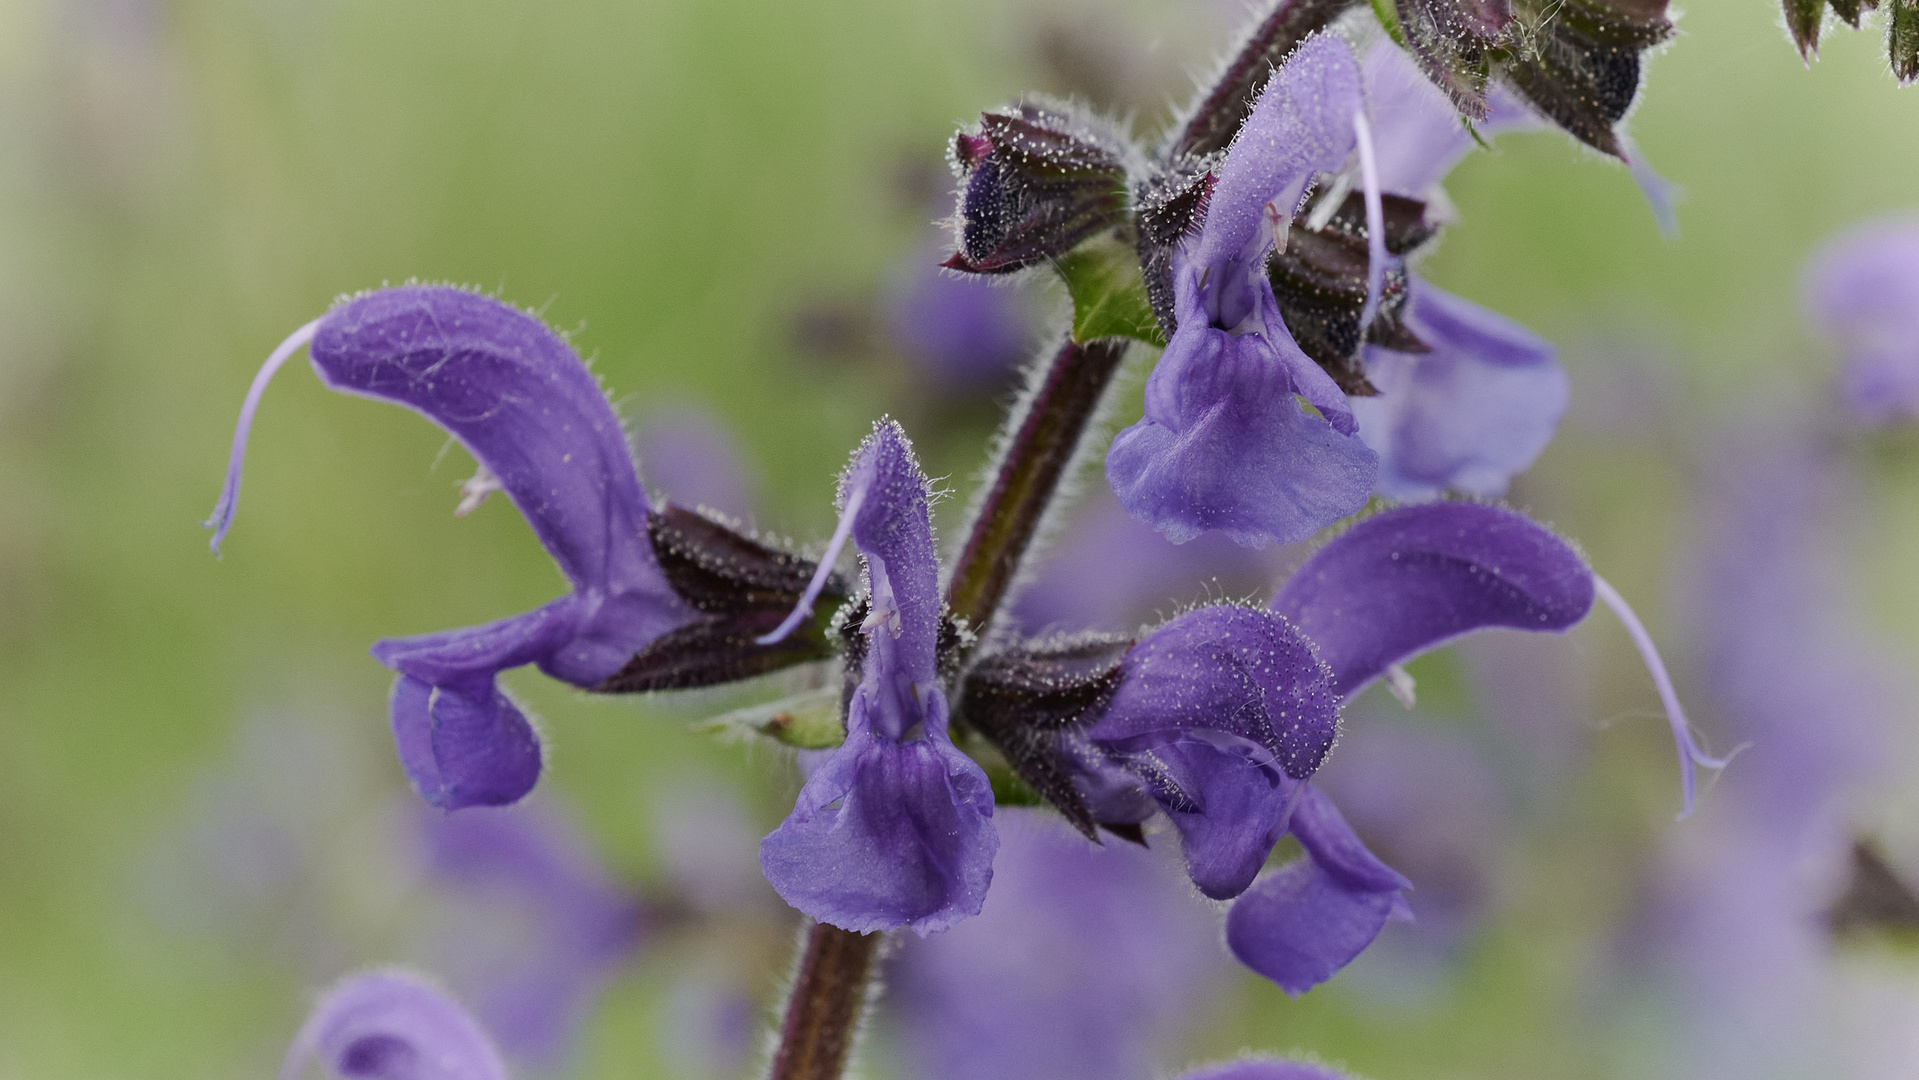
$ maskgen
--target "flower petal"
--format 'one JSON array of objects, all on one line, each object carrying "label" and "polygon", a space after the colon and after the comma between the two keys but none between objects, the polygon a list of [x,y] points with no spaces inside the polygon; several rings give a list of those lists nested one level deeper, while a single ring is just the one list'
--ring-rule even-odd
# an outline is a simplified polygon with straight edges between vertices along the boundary
[{"label": "flower petal", "polygon": [[[1106,462],[1108,480],[1128,512],[1148,522],[1176,544],[1216,528],[1246,547],[1295,542],[1365,505],[1376,477],[1377,456],[1356,437],[1342,434],[1324,419],[1303,410],[1295,399],[1295,383],[1271,344],[1259,334],[1232,335],[1187,319],[1148,380],[1146,417],[1115,437]],[[1297,353],[1289,338],[1283,347]]]},{"label": "flower petal", "polygon": [[1206,218],[1193,246],[1192,262],[1206,266],[1236,264],[1242,274],[1257,270],[1244,255],[1260,234],[1267,202],[1276,203],[1282,215],[1288,218],[1316,173],[1339,170],[1354,146],[1353,115],[1363,107],[1360,67],[1345,42],[1335,34],[1319,34],[1302,43],[1266,85],[1228,151],[1209,200]]},{"label": "flower petal", "polygon": [[842,491],[864,493],[852,523],[851,538],[866,561],[870,588],[867,676],[861,687],[871,687],[875,733],[896,740],[921,719],[920,689],[937,683],[936,646],[942,603],[938,582],[939,567],[931,525],[929,485],[899,424],[883,420],[862,446],[842,482]]},{"label": "flower petal", "polygon": [[1086,737],[1135,775],[1181,831],[1190,874],[1201,891],[1218,899],[1236,895],[1250,883],[1285,827],[1286,814],[1300,780],[1317,769],[1337,734],[1336,702],[1329,689],[1329,675],[1300,631],[1283,619],[1246,608],[1219,606],[1188,612],[1150,634],[1126,655],[1121,683]]},{"label": "flower petal", "polygon": [[497,478],[577,590],[642,579],[653,557],[645,538],[646,493],[640,487],[621,424],[600,387],[568,344],[537,318],[491,298],[449,287],[407,286],[365,294],[336,307],[322,319],[311,347],[314,367],[329,388],[407,406],[451,433]]},{"label": "flower petal", "polygon": [[1281,588],[1270,605],[1310,637],[1333,672],[1335,693],[1347,700],[1390,666],[1473,630],[1497,625],[1535,631],[1563,631],[1584,618],[1594,599],[1593,573],[1577,552],[1552,532],[1512,510],[1475,503],[1449,502],[1400,507],[1363,520],[1316,552]]},{"label": "flower petal", "polygon": [[873,734],[862,696],[855,696],[847,741],[806,781],[792,814],[761,845],[761,865],[768,880],[789,904],[819,921],[860,933],[909,927],[922,935],[945,928],[978,913],[990,883],[997,836],[992,824],[993,794],[985,772],[946,738],[946,700],[936,684],[927,690],[925,736],[902,743]]},{"label": "flower petal", "polygon": [[416,791],[429,803],[448,811],[474,806],[495,806],[513,803],[531,791],[542,767],[540,745],[531,725],[514,703],[489,682],[484,695],[475,697],[449,687],[437,687],[403,674],[394,683],[390,701],[391,723],[401,762]]},{"label": "flower petal", "polygon": [[1227,943],[1237,959],[1296,997],[1326,980],[1368,947],[1389,919],[1405,913],[1400,891],[1411,885],[1367,851],[1324,795],[1309,785],[1290,825],[1308,856],[1260,878],[1233,905],[1227,917]]},{"label": "flower petal", "polygon": [[1569,384],[1553,346],[1517,323],[1415,278],[1411,279],[1413,297],[1405,322],[1432,350],[1417,357],[1368,346],[1368,376],[1381,394],[1353,400],[1362,439],[1380,455],[1379,494],[1398,500],[1431,499],[1447,489],[1486,497],[1503,493],[1512,476],[1526,469],[1549,443],[1568,402]]},{"label": "flower petal", "polygon": [[379,972],[351,977],[321,998],[291,1047],[280,1072],[280,1080],[298,1080],[310,1058],[320,1058],[333,1073],[356,1080],[506,1080],[506,1071],[488,1037],[460,1005],[418,977],[399,972]]}]

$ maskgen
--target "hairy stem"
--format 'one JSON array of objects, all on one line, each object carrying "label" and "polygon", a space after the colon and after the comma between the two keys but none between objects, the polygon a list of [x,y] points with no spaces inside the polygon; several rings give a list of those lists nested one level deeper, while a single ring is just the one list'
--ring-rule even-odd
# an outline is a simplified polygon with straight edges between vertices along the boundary
[{"label": "hairy stem", "polygon": [[[1068,341],[1056,352],[1039,386],[1009,423],[1013,429],[992,486],[980,507],[946,596],[953,613],[984,630],[997,610],[1124,355],[1127,343],[1119,339],[1103,339],[1084,344]],[[838,1080],[846,1065],[876,968],[882,934],[861,935],[818,923],[808,933],[768,1080]]]},{"label": "hairy stem", "polygon": [[1279,0],[1270,13],[1256,27],[1219,76],[1212,89],[1187,120],[1170,149],[1169,158],[1207,154],[1227,147],[1248,115],[1256,95],[1271,73],[1307,36],[1327,26],[1347,10],[1364,0]]},{"label": "hairy stem", "polygon": [[865,1007],[883,935],[853,933],[821,922],[810,929],[782,1027],[779,1047],[772,1064],[768,1080],[839,1080],[852,1051],[861,1013]]},{"label": "hairy stem", "polygon": [[1008,420],[1014,426],[994,481],[973,522],[967,542],[953,571],[947,593],[949,611],[983,633],[1007,592],[1089,424],[1124,355],[1127,341],[1109,338],[1081,344],[1068,341],[1059,349],[1023,412]]}]

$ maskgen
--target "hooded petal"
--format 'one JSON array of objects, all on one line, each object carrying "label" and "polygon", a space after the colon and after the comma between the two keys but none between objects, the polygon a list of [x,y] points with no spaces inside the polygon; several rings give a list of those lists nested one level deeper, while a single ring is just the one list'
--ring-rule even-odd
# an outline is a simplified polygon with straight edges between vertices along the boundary
[{"label": "hooded petal", "polygon": [[1486,497],[1503,493],[1513,475],[1526,469],[1549,443],[1568,402],[1569,384],[1553,346],[1517,323],[1430,285],[1416,276],[1411,279],[1413,297],[1405,322],[1432,350],[1418,357],[1369,346],[1367,372],[1380,395],[1353,400],[1362,439],[1380,455],[1379,494],[1398,500],[1428,499],[1448,490]]},{"label": "hooded petal", "polygon": [[[1335,34],[1321,34],[1305,41],[1267,83],[1228,152],[1213,188],[1201,232],[1190,244],[1192,266],[1220,268],[1229,282],[1233,273],[1247,279],[1260,276],[1261,234],[1267,222],[1267,204],[1275,204],[1282,221],[1289,219],[1315,174],[1340,170],[1354,144],[1353,118],[1363,107],[1360,69],[1347,44]],[[1221,320],[1228,327],[1238,319]]]},{"label": "hooded petal", "polygon": [[1328,979],[1371,944],[1390,917],[1409,917],[1400,893],[1411,884],[1368,852],[1328,799],[1309,784],[1290,825],[1308,856],[1264,876],[1242,895],[1227,914],[1227,943],[1239,960],[1295,997]]},{"label": "hooded petal", "polygon": [[585,604],[567,646],[553,651],[541,663],[547,673],[580,686],[593,686],[619,669],[646,642],[689,621],[692,615],[666,582],[655,561],[646,534],[647,497],[638,480],[622,427],[597,382],[567,343],[536,318],[491,298],[449,287],[411,286],[374,292],[340,305],[320,321],[311,348],[315,370],[332,389],[408,406],[458,438],[519,508]]},{"label": "hooded petal", "polygon": [[357,1080],[506,1080],[506,1071],[486,1034],[456,1002],[418,977],[398,972],[379,972],[352,977],[333,989],[317,1004],[290,1049],[280,1071],[280,1080],[298,1080],[309,1060],[317,1057],[336,1075]]},{"label": "hooded petal", "polygon": [[1107,455],[1107,479],[1129,513],[1148,522],[1174,543],[1182,543],[1217,528],[1245,547],[1295,542],[1365,505],[1375,480],[1378,458],[1359,438],[1339,432],[1327,421],[1300,408],[1290,367],[1278,361],[1278,349],[1299,352],[1276,317],[1277,334],[1273,340],[1256,333],[1234,335],[1189,319],[1183,322],[1148,382],[1146,417],[1117,435]]},{"label": "hooded petal", "polygon": [[1235,895],[1249,884],[1284,829],[1286,814],[1300,780],[1316,770],[1337,735],[1336,702],[1329,689],[1329,675],[1302,634],[1283,618],[1241,607],[1217,606],[1183,614],[1146,637],[1126,655],[1121,682],[1086,738],[1135,775],[1181,831],[1190,874],[1201,891],[1217,899]]},{"label": "hooded petal", "polygon": [[1396,508],[1363,520],[1316,552],[1280,589],[1270,606],[1309,636],[1332,671],[1334,691],[1347,700],[1390,666],[1473,630],[1496,625],[1536,631],[1563,631],[1583,619],[1595,598],[1594,575],[1578,553],[1552,532],[1512,510],[1475,503],[1446,502]]},{"label": "hooded petal", "polygon": [[860,933],[909,926],[923,935],[978,913],[989,882],[997,837],[991,822],[994,802],[990,784],[980,766],[953,746],[948,735],[948,708],[935,663],[941,606],[927,482],[899,425],[885,420],[863,444],[841,481],[842,535],[850,535],[867,563],[869,585],[858,683],[848,700],[847,741],[806,781],[792,815],[761,844],[761,862],[768,880],[788,903],[818,920]]}]

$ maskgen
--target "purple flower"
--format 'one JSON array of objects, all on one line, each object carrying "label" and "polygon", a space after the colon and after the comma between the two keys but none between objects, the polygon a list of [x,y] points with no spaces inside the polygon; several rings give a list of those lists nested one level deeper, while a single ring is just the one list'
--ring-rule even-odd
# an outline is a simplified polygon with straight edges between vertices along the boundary
[{"label": "purple flower", "polygon": [[[1509,510],[1472,503],[1431,503],[1390,510],[1362,521],[1315,553],[1277,592],[1271,607],[1311,640],[1330,672],[1332,693],[1347,701],[1392,666],[1471,631],[1497,626],[1560,633],[1585,618],[1596,596],[1607,600],[1640,644],[1666,703],[1681,761],[1686,807],[1692,804],[1694,764],[1722,767],[1696,747],[1658,657],[1630,609],[1572,548],[1548,530]],[[1326,979],[1370,943],[1388,919],[1406,912],[1400,893],[1407,881],[1370,854],[1321,792],[1305,786],[1289,823],[1306,852],[1306,859],[1263,876],[1240,897],[1228,917],[1228,942],[1239,959],[1295,995]],[[1265,818],[1248,821],[1248,831],[1264,826]]]},{"label": "purple flower", "polygon": [[336,1075],[357,1080],[506,1080],[507,1073],[486,1033],[454,1000],[422,979],[404,972],[388,971],[352,976],[325,995],[317,1004],[291,1046],[280,1072],[280,1080],[298,1080],[310,1060],[317,1058]]},{"label": "purple flower", "polygon": [[[941,611],[938,565],[930,519],[928,484],[898,423],[883,421],[864,443],[841,479],[841,522],[833,548],[850,536],[867,564],[869,591],[850,666],[859,673],[847,705],[845,742],[806,781],[791,816],[761,844],[761,863],[768,880],[789,904],[818,920],[860,933],[908,926],[924,935],[978,913],[989,884],[997,839],[992,822],[994,799],[987,776],[948,736],[948,706],[935,661]],[[831,552],[821,561],[822,573],[834,561]]]},{"label": "purple flower", "polygon": [[1811,320],[1840,343],[1845,366],[1840,379],[1840,401],[1852,416],[1865,424],[1880,425],[1919,420],[1919,218],[1907,216],[1875,220],[1855,227],[1827,242],[1808,264],[1801,286]]},{"label": "purple flower", "polygon": [[1174,247],[1171,268],[1177,328],[1147,384],[1144,418],[1115,437],[1107,459],[1107,477],[1127,510],[1178,543],[1215,528],[1245,546],[1296,541],[1364,505],[1377,473],[1377,458],[1357,436],[1353,413],[1331,377],[1299,349],[1284,324],[1265,269],[1267,251],[1289,223],[1316,175],[1340,170],[1355,144],[1355,119],[1363,109],[1360,69],[1344,42],[1324,34],[1303,44],[1269,82],[1220,167],[1201,228]]},{"label": "purple flower", "polygon": [[943,933],[906,944],[889,975],[888,1003],[914,1074],[927,1080],[1150,1080],[1188,1026],[1205,1012],[1210,990],[1225,970],[1215,916],[1179,879],[1179,871],[1158,855],[1132,845],[1095,846],[1046,815],[1015,808],[1001,814],[993,888],[980,915]]},{"label": "purple flower", "polygon": [[1219,534],[1204,534],[1185,544],[1174,545],[1143,522],[1128,515],[1108,489],[1088,491],[1070,524],[1039,560],[1031,584],[1022,589],[1011,608],[1018,625],[1034,635],[1047,630],[1130,630],[1155,612],[1207,597],[1245,595],[1271,581],[1277,573],[1275,552],[1244,549]]},{"label": "purple flower", "polygon": [[[543,805],[525,803],[511,808],[478,809],[466,814],[421,816],[426,865],[433,877],[470,901],[454,934],[448,960],[464,969],[458,982],[472,986],[476,1010],[510,1056],[548,1062],[561,1061],[580,1021],[606,977],[633,957],[643,938],[645,914],[635,894],[618,886],[569,823]],[[480,911],[495,917],[474,919]]]},{"label": "purple flower", "polygon": [[1188,612],[1153,632],[1127,652],[1113,697],[1083,738],[1097,751],[1097,768],[1108,773],[1116,766],[1135,780],[1153,803],[1122,806],[1088,782],[1095,815],[1103,822],[1137,821],[1156,804],[1180,830],[1191,880],[1206,896],[1225,900],[1245,890],[1286,828],[1288,815],[1303,785],[1330,749],[1337,732],[1337,699],[1331,691],[1331,676],[1304,635],[1286,619],[1253,609],[1224,605]]},{"label": "purple flower", "polygon": [[909,263],[896,271],[886,302],[888,327],[895,345],[938,386],[969,391],[997,387],[1035,347],[1027,298],[1009,282],[975,274],[963,274],[942,267],[934,246],[916,249]]},{"label": "purple flower", "polygon": [[1394,500],[1428,499],[1449,490],[1480,496],[1503,494],[1512,476],[1526,469],[1551,440],[1568,403],[1569,383],[1553,346],[1517,323],[1412,276],[1406,324],[1431,350],[1420,356],[1367,346],[1367,375],[1380,395],[1352,399],[1361,437],[1381,458],[1376,491]]},{"label": "purple flower", "polygon": [[449,287],[409,286],[361,295],[295,332],[271,356],[252,384],[236,431],[226,485],[210,521],[215,551],[233,521],[249,424],[270,378],[301,346],[310,343],[313,368],[330,389],[408,406],[459,439],[481,466],[468,488],[470,506],[492,489],[508,494],[572,585],[570,593],[530,612],[477,627],[378,642],[374,657],[398,673],[391,697],[392,726],[405,772],[423,797],[444,809],[512,803],[530,791],[540,771],[541,749],[528,719],[495,683],[499,671],[531,663],[560,680],[590,689],[616,673],[647,643],[697,619],[663,576],[647,538],[648,499],[639,482],[620,422],[596,381],[566,342],[536,318],[488,297]]}]

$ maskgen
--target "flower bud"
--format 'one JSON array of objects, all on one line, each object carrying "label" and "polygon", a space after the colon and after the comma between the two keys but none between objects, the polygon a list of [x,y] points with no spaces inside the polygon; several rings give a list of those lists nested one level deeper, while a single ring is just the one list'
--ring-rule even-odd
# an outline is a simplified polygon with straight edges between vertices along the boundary
[{"label": "flower bud", "polygon": [[950,163],[964,181],[956,216],[959,249],[943,266],[980,275],[1010,273],[1063,254],[1123,219],[1126,207],[1126,161],[1131,151],[1122,136],[1100,123],[1057,106],[1021,103],[1002,113],[984,113],[977,132],[958,132],[950,149]]}]

